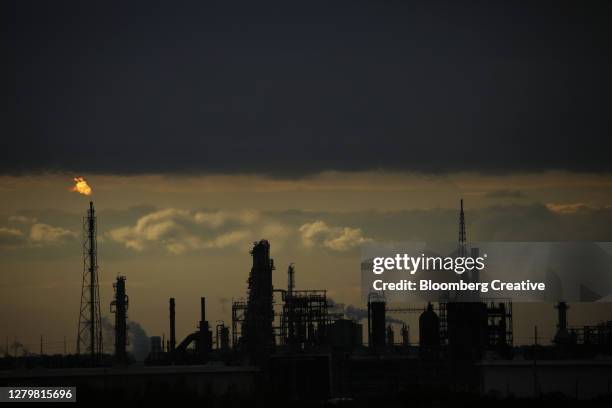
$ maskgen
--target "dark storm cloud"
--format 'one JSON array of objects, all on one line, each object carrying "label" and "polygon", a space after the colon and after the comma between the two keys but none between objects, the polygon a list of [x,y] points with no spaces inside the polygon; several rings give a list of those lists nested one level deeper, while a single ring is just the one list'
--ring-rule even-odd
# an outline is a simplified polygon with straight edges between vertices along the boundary
[{"label": "dark storm cloud", "polygon": [[7,91],[7,108],[2,111],[3,150],[0,173],[19,173],[49,170],[114,173],[181,172],[187,173],[256,172],[284,176],[302,175],[323,170],[351,170],[382,169],[439,172],[463,170],[500,171],[559,169],[582,171],[610,171],[610,132],[611,58],[609,50],[611,3],[508,2],[482,4],[418,2],[287,2],[264,7],[260,2],[212,4],[208,2],[181,3],[171,2],[40,2],[20,1],[7,4],[9,56],[16,75],[6,77],[16,96]]}]

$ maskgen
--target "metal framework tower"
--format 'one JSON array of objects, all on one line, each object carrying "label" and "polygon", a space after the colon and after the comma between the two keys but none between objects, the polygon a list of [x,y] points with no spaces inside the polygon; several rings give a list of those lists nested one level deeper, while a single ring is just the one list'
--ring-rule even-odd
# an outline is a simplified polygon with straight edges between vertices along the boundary
[{"label": "metal framework tower", "polygon": [[327,329],[329,322],[328,304],[325,290],[295,290],[295,268],[293,263],[288,266],[288,283],[287,292],[283,291],[283,307],[280,316],[280,336],[279,343],[290,346],[293,351],[303,351],[324,341],[327,334]]},{"label": "metal framework tower", "polygon": [[293,290],[291,294],[287,293],[284,296],[284,303],[281,315],[280,328],[280,343],[288,345],[295,351],[302,351],[321,343],[325,341],[327,334],[327,329],[330,323],[330,317],[328,311],[328,304],[325,290]]},{"label": "metal framework tower", "polygon": [[84,352],[90,353],[92,358],[92,362],[97,362],[102,354],[103,346],[98,278],[97,249],[97,229],[95,212],[93,202],[91,202],[83,223],[83,265],[82,286],[77,343],[77,354]]},{"label": "metal framework tower", "polygon": [[232,348],[235,350],[239,348],[240,343],[242,335],[242,330],[245,318],[245,315],[247,307],[247,303],[242,299],[232,300]]},{"label": "metal framework tower", "polygon": [[118,362],[123,363],[127,362],[127,353],[126,349],[127,343],[127,312],[129,301],[126,291],[125,282],[126,278],[123,276],[118,276],[115,284],[113,285],[115,289],[115,298],[111,303],[111,312],[115,314],[115,357]]},{"label": "metal framework tower", "polygon": [[464,257],[467,255],[467,250],[466,246],[467,242],[466,235],[465,218],[463,206],[463,199],[461,199],[460,204],[460,208],[459,231],[459,237],[458,241],[459,245],[459,256]]}]

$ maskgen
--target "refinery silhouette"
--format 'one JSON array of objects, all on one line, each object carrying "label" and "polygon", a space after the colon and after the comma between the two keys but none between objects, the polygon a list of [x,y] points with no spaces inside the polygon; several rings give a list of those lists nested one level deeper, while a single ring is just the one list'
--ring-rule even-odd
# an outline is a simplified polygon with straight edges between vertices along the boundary
[{"label": "refinery silhouette", "polygon": [[[420,305],[389,305],[382,293],[369,293],[366,308],[339,308],[323,289],[299,289],[295,265],[287,265],[287,288],[274,288],[272,279],[276,266],[271,255],[271,243],[264,239],[253,243],[250,253],[252,261],[245,298],[232,300],[230,323],[207,321],[205,296],[201,298],[199,323],[196,330],[180,340],[176,336],[177,298],[168,299],[169,338],[154,336],[149,338],[148,355],[139,363],[128,349],[130,329],[128,319],[129,297],[129,276],[118,276],[114,285],[114,297],[110,303],[114,323],[102,319],[97,256],[97,222],[94,204],[90,202],[83,223],[83,268],[76,354],[46,355],[41,348],[40,354],[11,355],[7,344],[6,356],[0,360],[0,386],[76,385],[82,398],[103,401],[121,397],[127,401],[177,397],[223,404],[228,401],[294,401],[307,403],[320,402],[350,404],[385,397],[400,401],[417,398],[421,406],[436,398],[485,402],[491,399],[540,398],[588,399],[605,403],[610,401],[612,372],[612,320],[589,326],[573,327],[568,322],[568,304],[560,300],[556,305],[558,313],[557,331],[551,345],[538,344],[536,331],[533,345],[514,345],[512,300],[492,298],[466,302],[441,300]],[[459,213],[457,249],[459,256],[469,253],[462,199]],[[410,327],[395,315],[418,313],[418,342],[411,342]],[[105,353],[104,344],[113,344],[114,353]]]}]

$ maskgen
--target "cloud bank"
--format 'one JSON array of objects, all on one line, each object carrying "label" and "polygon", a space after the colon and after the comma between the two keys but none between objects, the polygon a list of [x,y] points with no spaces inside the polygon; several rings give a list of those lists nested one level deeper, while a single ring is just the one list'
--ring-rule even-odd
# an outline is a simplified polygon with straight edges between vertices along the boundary
[{"label": "cloud bank", "polygon": [[323,221],[318,220],[313,222],[304,224],[299,228],[302,242],[305,247],[311,248],[317,246],[321,246],[336,251],[346,251],[372,240],[364,236],[360,228],[342,227],[336,227],[330,226]]},{"label": "cloud bank", "polygon": [[55,246],[71,242],[79,236],[74,232],[64,228],[38,222],[34,219],[22,216],[11,216],[9,219],[9,224],[16,223],[23,228],[13,227],[0,227],[0,249],[11,250],[30,246],[31,247]]},{"label": "cloud bank", "polygon": [[[170,253],[178,255],[190,250],[213,249],[220,249],[248,242],[250,231],[246,228],[257,220],[259,214],[251,211],[229,212],[225,211],[205,212],[197,212],[173,208],[169,208],[150,213],[138,219],[135,225],[122,227],[111,230],[108,235],[115,241],[124,244],[126,248],[141,251],[151,246],[160,245]],[[221,227],[228,227],[232,229],[225,232],[220,231]]]},{"label": "cloud bank", "polygon": [[304,223],[299,226],[277,221],[267,217],[262,217],[260,213],[249,210],[233,212],[227,211],[194,211],[172,208],[168,208],[146,214],[138,219],[134,225],[115,228],[107,233],[110,238],[130,249],[140,251],[155,247],[161,247],[171,254],[179,255],[189,251],[220,249],[231,247],[242,247],[257,239],[264,238],[275,241],[277,247],[294,236],[299,236],[299,243],[307,248],[323,248],[333,251],[342,252],[350,250],[372,239],[366,237],[360,228],[334,226],[320,220]]}]

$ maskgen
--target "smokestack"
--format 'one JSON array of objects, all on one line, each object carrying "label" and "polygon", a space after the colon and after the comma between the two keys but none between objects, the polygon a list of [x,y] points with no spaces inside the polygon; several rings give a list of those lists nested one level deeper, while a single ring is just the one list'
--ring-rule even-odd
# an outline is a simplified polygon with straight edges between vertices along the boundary
[{"label": "smokestack", "polygon": [[209,330],[209,325],[206,320],[205,303],[205,297],[201,297],[201,319],[199,329],[198,342],[197,340],[196,350],[198,355],[203,362],[205,362],[212,343],[212,334]]},{"label": "smokestack", "polygon": [[205,322],[206,321],[205,304],[205,297],[201,297],[201,322]]},{"label": "smokestack", "polygon": [[176,343],[175,332],[175,300],[174,298],[170,298],[169,303],[169,307],[170,329],[170,338],[169,350],[172,354],[175,350]]}]

